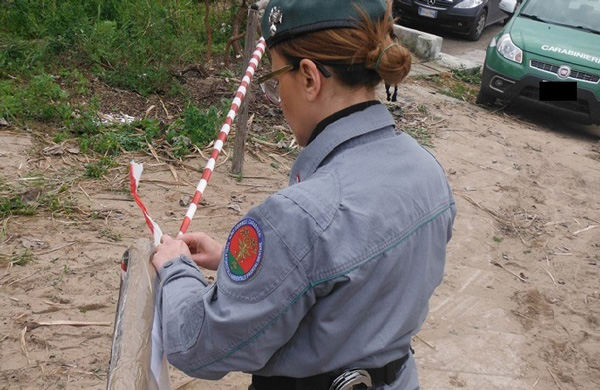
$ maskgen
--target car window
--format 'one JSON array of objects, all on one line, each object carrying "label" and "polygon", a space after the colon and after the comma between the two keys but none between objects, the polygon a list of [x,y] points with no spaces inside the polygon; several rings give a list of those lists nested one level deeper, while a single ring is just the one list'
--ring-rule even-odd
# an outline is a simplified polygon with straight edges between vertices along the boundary
[{"label": "car window", "polygon": [[600,33],[600,0],[528,0],[521,10],[521,15],[533,17],[546,22],[558,24],[576,28],[578,27]]}]

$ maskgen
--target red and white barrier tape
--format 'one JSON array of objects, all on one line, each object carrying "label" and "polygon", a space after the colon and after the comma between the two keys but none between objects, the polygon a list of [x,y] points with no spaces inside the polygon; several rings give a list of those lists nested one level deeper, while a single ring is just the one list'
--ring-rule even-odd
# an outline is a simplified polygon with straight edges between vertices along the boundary
[{"label": "red and white barrier tape", "polygon": [[228,135],[234,119],[245,96],[256,69],[266,49],[265,39],[261,36],[249,63],[245,75],[242,80],[242,82],[237,91],[230,110],[217,138],[214,144],[214,148],[206,165],[203,171],[202,177],[197,186],[197,189],[184,219],[180,229],[179,235],[186,232],[192,220],[205,189],[215,167],[216,161],[223,147]]},{"label": "red and white barrier tape", "polygon": [[153,235],[154,241],[155,246],[159,245],[161,238],[163,234],[158,224],[152,220],[144,204],[140,198],[137,191],[142,172],[143,172],[143,165],[136,163],[132,160],[130,163],[130,187],[131,193],[135,201],[138,206],[143,212],[146,223]]}]

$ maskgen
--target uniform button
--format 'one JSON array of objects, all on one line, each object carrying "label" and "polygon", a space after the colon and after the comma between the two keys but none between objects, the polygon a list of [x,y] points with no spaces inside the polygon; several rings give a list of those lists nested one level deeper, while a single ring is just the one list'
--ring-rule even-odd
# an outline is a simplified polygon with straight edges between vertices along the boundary
[{"label": "uniform button", "polygon": [[164,263],[163,268],[167,268],[173,265],[173,261],[169,260],[171,261],[166,261],[168,262]]}]

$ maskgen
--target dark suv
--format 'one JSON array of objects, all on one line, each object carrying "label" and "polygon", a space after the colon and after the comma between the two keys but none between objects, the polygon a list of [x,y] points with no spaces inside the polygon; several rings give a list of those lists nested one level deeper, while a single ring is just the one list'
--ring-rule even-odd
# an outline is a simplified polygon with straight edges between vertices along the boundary
[{"label": "dark suv", "polygon": [[501,0],[394,0],[394,10],[400,21],[409,26],[418,26],[424,24],[445,29],[457,33],[466,34],[469,40],[476,41],[480,38],[485,27],[500,21],[509,19],[510,15],[500,10],[498,5]]}]

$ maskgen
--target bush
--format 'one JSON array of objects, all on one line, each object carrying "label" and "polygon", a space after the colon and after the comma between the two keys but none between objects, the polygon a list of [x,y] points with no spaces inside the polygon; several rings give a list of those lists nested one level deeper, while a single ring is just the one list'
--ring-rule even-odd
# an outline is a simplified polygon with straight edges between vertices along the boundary
[{"label": "bush", "polygon": [[191,153],[191,145],[202,147],[214,140],[218,133],[223,120],[223,114],[230,106],[230,102],[223,100],[221,109],[214,107],[202,110],[191,104],[183,110],[181,117],[172,123],[167,132],[166,137],[167,141],[175,148],[175,155],[180,156]]}]

